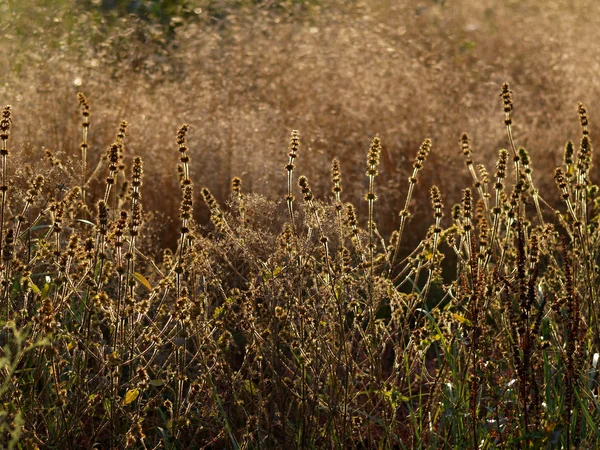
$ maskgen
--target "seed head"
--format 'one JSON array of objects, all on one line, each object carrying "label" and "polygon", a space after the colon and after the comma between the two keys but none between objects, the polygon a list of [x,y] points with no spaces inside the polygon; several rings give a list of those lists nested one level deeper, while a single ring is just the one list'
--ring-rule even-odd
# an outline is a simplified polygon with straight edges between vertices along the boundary
[{"label": "seed head", "polygon": [[347,222],[349,226],[353,228],[355,233],[357,232],[356,228],[358,224],[358,223],[354,207],[350,202],[346,206],[346,212]]},{"label": "seed head", "polygon": [[505,82],[502,86],[502,91],[500,95],[503,99],[505,118],[505,125],[511,125],[512,121],[510,114],[513,109],[512,96],[512,92],[509,88],[509,84]]},{"label": "seed head", "polygon": [[529,165],[530,162],[528,153],[525,148],[519,148],[518,151],[520,161],[524,164],[522,165]]},{"label": "seed head", "polygon": [[185,147],[186,143],[186,137],[188,130],[188,125],[186,124],[182,124],[177,133],[176,142],[180,148],[180,152],[182,147]]},{"label": "seed head", "polygon": [[5,244],[2,250],[2,257],[4,264],[8,264],[12,260],[14,252],[14,230],[11,228],[9,228],[5,236]]},{"label": "seed head", "polygon": [[578,103],[578,112],[583,133],[585,135],[589,134],[589,130],[587,129],[588,125],[588,121],[587,110],[585,106],[581,103]]},{"label": "seed head", "polygon": [[12,115],[11,106],[7,104],[4,108],[0,117],[0,139],[4,140],[8,139],[12,122]]},{"label": "seed head", "polygon": [[367,165],[368,165],[366,174],[371,177],[372,176],[377,176],[381,150],[381,142],[379,138],[375,137],[372,141],[370,148],[369,148]]},{"label": "seed head", "polygon": [[463,192],[462,209],[462,214],[464,218],[470,220],[472,217],[472,198],[471,191],[469,188],[465,188]]},{"label": "seed head", "polygon": [[470,140],[467,134],[463,133],[460,140],[461,149],[462,153],[465,158],[465,162],[467,166],[471,165],[473,163],[471,157],[471,153]]},{"label": "seed head", "polygon": [[84,116],[90,115],[89,114],[89,109],[90,109],[88,101],[85,95],[81,92],[79,92],[78,94],[77,92],[77,97],[80,107],[82,108],[82,112]]},{"label": "seed head", "polygon": [[193,189],[192,185],[186,185],[183,189],[183,194],[180,209],[180,218],[184,220],[188,220],[192,218],[193,202]]},{"label": "seed head", "polygon": [[98,232],[102,235],[106,235],[108,228],[109,209],[106,202],[103,200],[98,201]]},{"label": "seed head", "polygon": [[231,186],[232,192],[235,192],[238,196],[241,192],[241,186],[242,182],[241,178],[237,177],[233,177],[232,180]]},{"label": "seed head", "polygon": [[503,149],[501,149],[499,153],[499,158],[497,162],[497,166],[496,177],[499,183],[500,182],[505,178],[506,172],[506,168],[508,156],[508,154],[507,150]]},{"label": "seed head", "polygon": [[413,165],[414,168],[419,170],[422,168],[423,164],[426,160],[431,150],[431,139],[425,139],[421,145],[417,154],[415,161]]},{"label": "seed head", "polygon": [[338,194],[342,192],[341,181],[340,161],[337,158],[332,161],[332,180],[333,186],[332,190],[333,194],[337,196]]},{"label": "seed head", "polygon": [[579,153],[578,154],[578,169],[582,171],[586,171],[589,167],[591,163],[591,155],[592,149],[591,142],[590,138],[588,134],[584,134],[581,140]]},{"label": "seed head", "polygon": [[126,131],[128,126],[128,122],[124,120],[120,122],[120,124],[117,135],[117,139],[119,142],[123,140],[124,139],[126,135]]},{"label": "seed head", "polygon": [[488,173],[486,168],[483,164],[479,164],[477,167],[477,168],[479,171],[483,185],[489,183],[489,173]]},{"label": "seed head", "polygon": [[308,202],[309,202],[313,199],[313,195],[307,179],[305,176],[300,176],[298,180],[298,183],[301,189],[301,191],[304,196],[304,200]]},{"label": "seed head", "polygon": [[139,228],[141,224],[142,220],[142,213],[141,206],[140,202],[134,202],[132,205],[131,214],[129,224],[129,233],[131,237],[136,237],[139,233]]},{"label": "seed head", "polygon": [[443,205],[441,195],[441,193],[438,187],[434,185],[430,190],[430,198],[432,202],[432,206],[434,210],[434,218],[440,218],[444,215],[442,211]]},{"label": "seed head", "polygon": [[565,165],[569,166],[569,165],[573,164],[574,145],[572,141],[568,141],[565,146],[564,153],[564,161]]},{"label": "seed head", "polygon": [[299,131],[295,130],[292,130],[290,138],[289,151],[289,156],[293,159],[297,157],[297,151],[299,150],[300,142],[300,138]]}]

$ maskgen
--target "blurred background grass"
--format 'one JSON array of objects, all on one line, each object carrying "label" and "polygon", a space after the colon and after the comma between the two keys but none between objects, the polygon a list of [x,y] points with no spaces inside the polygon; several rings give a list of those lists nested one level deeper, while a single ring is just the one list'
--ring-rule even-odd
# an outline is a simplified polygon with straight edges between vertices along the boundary
[{"label": "blurred background grass", "polygon": [[[84,91],[92,107],[89,160],[92,168],[112,141],[122,118],[130,122],[126,159],[130,162],[134,154],[144,156],[147,178],[142,197],[146,210],[161,210],[168,217],[176,218],[179,194],[175,169],[178,159],[174,137],[180,123],[189,122],[193,180],[199,186],[208,186],[220,202],[229,197],[231,176],[242,176],[245,189],[282,199],[285,189],[287,140],[291,129],[300,129],[302,140],[296,174],[306,174],[319,198],[329,196],[330,161],[337,156],[341,161],[345,200],[356,204],[363,224],[366,220],[366,154],[372,136],[380,135],[383,145],[376,210],[379,229],[386,235],[396,228],[406,192],[411,164],[420,143],[430,136],[434,148],[419,183],[404,245],[411,246],[422,238],[431,215],[425,198],[430,184],[439,184],[448,205],[459,201],[461,191],[470,181],[459,152],[458,138],[464,130],[471,136],[475,162],[485,164],[492,175],[498,150],[507,146],[499,95],[501,82],[508,81],[515,92],[515,141],[529,150],[537,183],[544,197],[551,202],[557,197],[552,177],[566,140],[578,138],[577,101],[585,102],[590,113],[592,138],[598,130],[595,106],[599,100],[600,22],[599,7],[595,1],[485,0],[370,1],[294,0],[155,0],[10,0],[0,3],[1,66],[0,101],[14,108],[13,159],[34,164],[48,147],[76,166],[80,133],[76,93]],[[176,241],[175,227],[164,227],[161,237],[166,245]],[[198,221],[208,220],[199,201]]]}]

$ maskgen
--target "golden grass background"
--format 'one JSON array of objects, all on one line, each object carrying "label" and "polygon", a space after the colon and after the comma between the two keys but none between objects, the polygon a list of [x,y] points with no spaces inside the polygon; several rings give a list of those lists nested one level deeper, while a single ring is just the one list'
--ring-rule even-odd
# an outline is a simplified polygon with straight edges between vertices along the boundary
[{"label": "golden grass background", "polygon": [[[557,165],[565,136],[576,137],[576,102],[585,101],[593,118],[600,93],[598,76],[600,15],[594,1],[394,1],[291,3],[277,10],[268,2],[251,5],[231,2],[197,1],[194,14],[181,20],[175,13],[175,31],[167,35],[163,27],[132,16],[113,17],[96,9],[77,9],[72,2],[37,2],[29,0],[1,5],[4,37],[0,52],[0,65],[4,68],[0,96],[15,107],[15,147],[23,146],[30,157],[39,157],[41,146],[75,156],[79,141],[76,111],[73,107],[76,91],[85,91],[92,106],[90,161],[104,153],[121,119],[129,120],[129,148],[146,159],[149,182],[144,188],[146,208],[164,210],[174,218],[176,202],[165,203],[163,193],[177,190],[171,139],[180,123],[189,122],[195,183],[209,186],[220,201],[228,197],[231,176],[241,176],[247,189],[281,199],[285,185],[285,172],[282,168],[289,129],[300,129],[305,144],[297,170],[310,177],[317,197],[328,195],[328,172],[332,158],[340,158],[348,189],[357,205],[365,185],[361,160],[374,134],[382,138],[383,150],[380,182],[385,184],[378,216],[380,228],[388,232],[396,228],[412,156],[425,136],[433,139],[433,153],[416,198],[424,198],[429,184],[443,184],[449,203],[457,202],[466,176],[460,162],[458,139],[463,130],[471,135],[476,161],[492,166],[497,150],[507,145],[503,131],[498,86],[508,80],[515,91],[515,140],[530,151],[536,172]],[[541,176],[540,187],[552,184],[548,176]],[[420,228],[413,239],[423,238]]]}]

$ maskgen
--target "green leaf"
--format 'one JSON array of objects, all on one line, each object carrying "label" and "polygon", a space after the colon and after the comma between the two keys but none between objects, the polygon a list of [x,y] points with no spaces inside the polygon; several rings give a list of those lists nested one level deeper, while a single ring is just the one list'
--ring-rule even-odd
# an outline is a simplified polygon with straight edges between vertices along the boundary
[{"label": "green leaf", "polygon": [[42,300],[46,298],[48,295],[50,288],[50,284],[48,283],[46,283],[42,289],[41,292],[41,296]]},{"label": "green leaf", "polygon": [[247,393],[251,395],[256,395],[257,389],[256,385],[255,384],[252,380],[245,380],[244,383],[244,387]]},{"label": "green leaf", "polygon": [[133,276],[136,280],[139,283],[145,287],[150,291],[152,290],[152,288],[148,280],[141,274],[137,272],[135,272],[134,271]]},{"label": "green leaf", "polygon": [[452,314],[455,319],[461,323],[467,325],[467,326],[471,326],[472,324],[470,320],[456,313],[454,313]]},{"label": "green leaf", "polygon": [[150,385],[155,387],[159,387],[164,385],[164,383],[163,381],[159,379],[154,379],[156,380],[151,380],[147,383]]},{"label": "green leaf", "polygon": [[139,395],[140,391],[136,388],[128,390],[123,401],[123,405],[127,405],[135,401]]},{"label": "green leaf", "polygon": [[40,295],[41,295],[41,291],[35,283],[30,279],[29,280],[29,285],[34,293]]}]

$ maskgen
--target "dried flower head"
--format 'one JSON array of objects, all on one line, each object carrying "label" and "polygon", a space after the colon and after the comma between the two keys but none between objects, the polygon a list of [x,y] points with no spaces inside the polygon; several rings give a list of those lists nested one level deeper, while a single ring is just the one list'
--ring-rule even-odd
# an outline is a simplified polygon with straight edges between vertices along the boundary
[{"label": "dried flower head", "polygon": [[512,124],[511,113],[513,109],[512,96],[512,92],[509,88],[508,83],[504,82],[502,86],[502,91],[500,95],[502,97],[504,106],[505,119],[504,123],[508,126]]},{"label": "dried flower head", "polygon": [[107,203],[103,200],[98,201],[98,232],[102,235],[106,235],[108,231],[109,209]]},{"label": "dried flower head", "polygon": [[461,135],[460,141],[461,151],[463,155],[465,158],[465,162],[467,166],[471,165],[473,162],[471,156],[472,151],[470,145],[470,140],[466,132]]},{"label": "dried flower head", "polygon": [[240,195],[241,193],[241,186],[242,182],[241,178],[237,177],[233,177],[232,179],[231,186],[232,192],[237,193],[235,194]]},{"label": "dried flower head", "polygon": [[[82,114],[84,118],[89,117],[90,113],[90,107],[87,99],[85,95],[81,92],[79,92],[78,94],[77,92],[77,97],[79,104],[81,108]],[[89,122],[85,121],[84,126]]]},{"label": "dried flower head", "polygon": [[[300,143],[300,138],[299,131],[295,130],[292,130],[290,138],[289,149],[289,151],[288,156],[289,156],[291,160],[292,168],[293,170],[293,160],[297,157],[297,153],[299,149]],[[288,170],[290,170],[289,167]]]},{"label": "dried flower head", "polygon": [[341,182],[341,176],[340,163],[337,158],[332,161],[332,184],[333,182],[332,192],[339,202],[339,196],[342,191]]},{"label": "dried flower head", "polygon": [[585,106],[581,103],[578,103],[578,112],[582,129],[582,131],[584,135],[589,134],[588,125],[588,121],[587,110]]},{"label": "dried flower head", "polygon": [[307,179],[305,176],[300,176],[298,180],[298,183],[301,189],[305,201],[309,202],[313,199],[313,195]]},{"label": "dried flower head", "polygon": [[430,197],[434,211],[434,218],[440,218],[444,216],[442,210],[443,208],[443,204],[440,189],[435,185],[430,188]]},{"label": "dried flower head", "polygon": [[380,159],[381,147],[381,142],[379,138],[375,137],[373,139],[368,152],[367,169],[366,175],[370,177],[377,176],[378,174],[378,168]]}]

